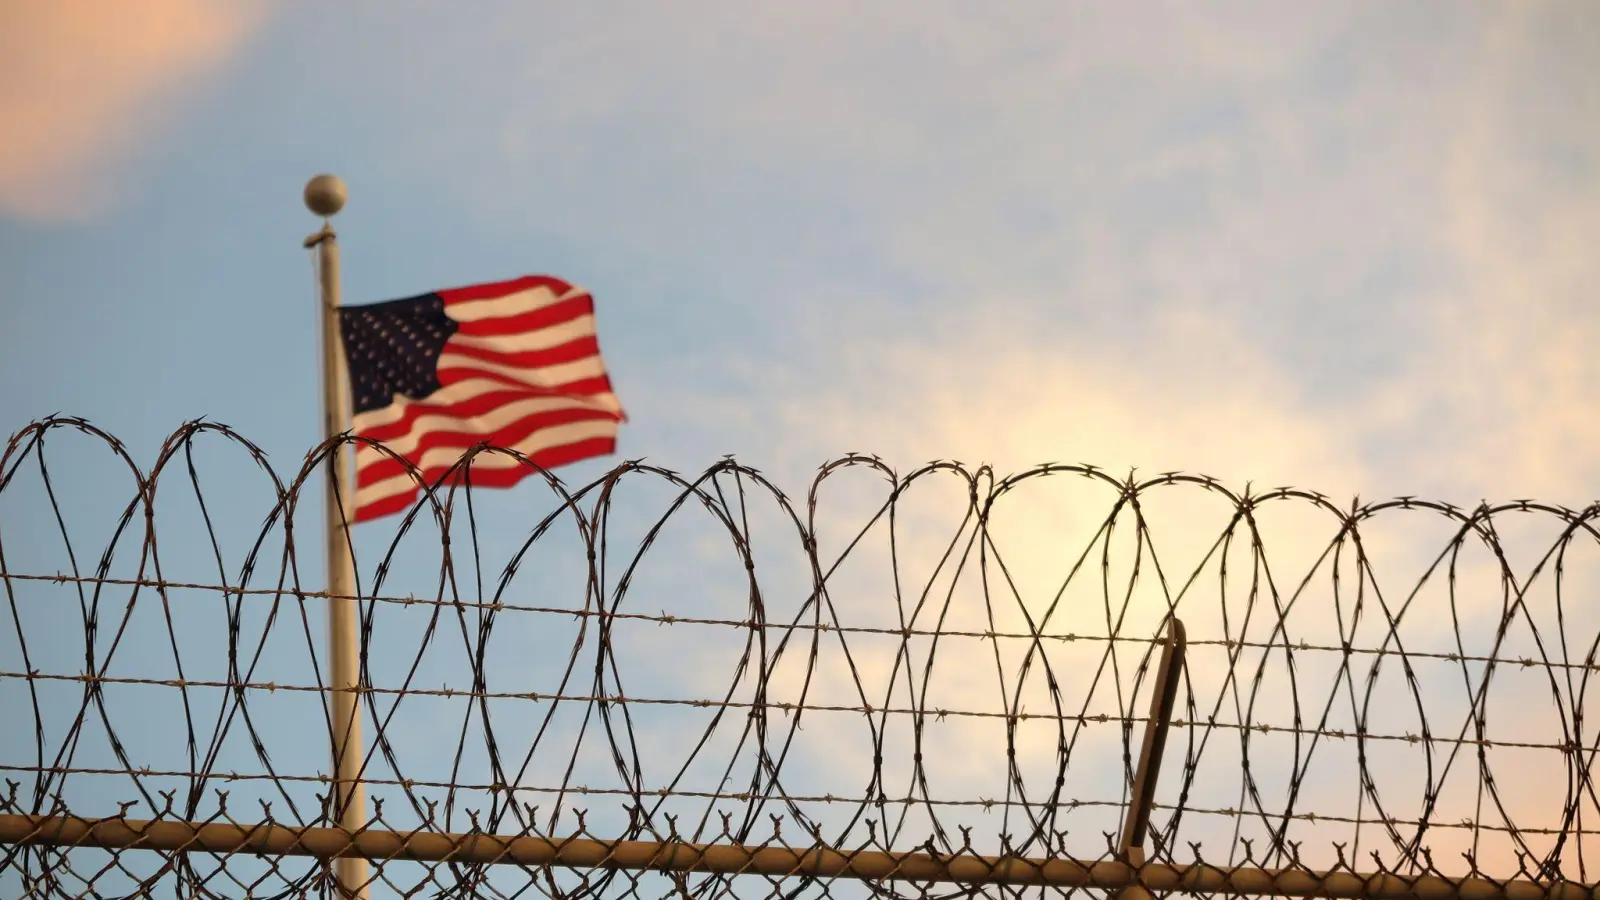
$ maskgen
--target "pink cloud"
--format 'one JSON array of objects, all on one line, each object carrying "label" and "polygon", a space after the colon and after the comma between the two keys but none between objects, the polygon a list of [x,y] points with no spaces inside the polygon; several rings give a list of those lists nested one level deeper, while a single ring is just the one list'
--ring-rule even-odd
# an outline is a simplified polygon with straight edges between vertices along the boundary
[{"label": "pink cloud", "polygon": [[86,4],[78,2],[8,5],[0,32],[0,120],[6,121],[6,140],[0,144],[0,212],[42,220],[78,220],[105,210],[118,199],[115,171],[138,146],[170,119],[172,95],[201,75],[222,65],[260,21],[262,8],[253,2],[208,2],[204,0],[149,0],[136,4]]}]

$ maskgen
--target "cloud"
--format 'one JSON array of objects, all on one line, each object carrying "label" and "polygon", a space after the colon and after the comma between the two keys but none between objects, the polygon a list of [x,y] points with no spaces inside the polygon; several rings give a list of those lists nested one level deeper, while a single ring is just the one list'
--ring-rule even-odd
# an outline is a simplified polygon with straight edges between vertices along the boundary
[{"label": "cloud", "polygon": [[[389,140],[397,165],[496,216],[559,208],[558,227],[606,234],[616,247],[650,247],[740,284],[739,302],[770,311],[701,354],[726,389],[689,391],[667,366],[629,402],[683,419],[796,489],[820,460],[850,449],[880,453],[902,469],[933,457],[993,463],[1002,474],[1046,460],[1207,473],[1235,488],[1297,483],[1335,496],[1427,493],[1464,501],[1526,489],[1581,503],[1598,445],[1582,398],[1591,373],[1593,271],[1581,239],[1594,233],[1593,117],[1522,98],[1559,95],[1579,109],[1592,107],[1593,76],[1580,47],[1545,54],[1538,20],[1485,21],[1421,6],[1378,22],[1322,6],[1264,20],[1260,11],[1142,7],[1143,15],[1044,4],[973,15],[931,2],[877,14],[792,6],[755,18],[728,4],[615,13],[519,12],[474,31],[432,27],[454,13],[411,9],[375,26],[346,63],[398,109],[444,95],[452,102],[435,117],[401,116],[412,139]],[[1007,626],[1043,608],[1108,505],[1108,494],[1055,493],[1054,485],[1009,504],[994,529],[1020,601],[999,613]],[[908,592],[930,583],[958,522],[963,495],[946,489],[908,499],[897,552]],[[1150,502],[1161,558],[1175,590],[1203,560],[1230,509],[1192,499]],[[929,756],[944,797],[1002,777],[1000,729],[949,722]],[[632,591],[639,610],[694,614],[721,596],[736,619],[746,586],[739,568],[719,594],[704,566],[667,565],[653,594],[643,579]],[[871,751],[859,715],[837,726],[817,715],[807,729],[818,780],[797,777],[791,789],[828,788],[827,763],[858,793]],[[887,541],[878,533],[837,584],[837,601],[855,623],[892,624]],[[1279,590],[1292,591],[1329,538],[1327,518],[1263,512]],[[998,709],[991,650],[943,648],[933,704]],[[1444,538],[1407,518],[1369,546],[1382,585],[1411,587]],[[666,641],[706,641],[652,627],[629,687],[703,677],[706,697],[727,684],[727,659],[670,672]],[[840,479],[825,495],[823,538],[836,544],[881,500],[882,484]],[[796,603],[809,584],[791,531],[757,554],[770,604]],[[179,54],[188,74],[218,61],[240,36],[212,11],[211,28]],[[1296,636],[1334,641],[1325,568],[1296,615]],[[1338,773],[1306,802],[1320,814],[1356,797],[1349,746],[1316,771]],[[1089,633],[1101,580],[1093,559],[1054,627]],[[435,57],[476,60],[475,66],[418,68],[389,28],[429,33]],[[861,643],[857,662],[874,698],[888,694],[894,655]],[[827,652],[814,695],[852,705],[853,684],[837,653]],[[1415,806],[1417,752],[1381,767],[1385,790]],[[1219,626],[1214,559],[1194,596],[1196,635]],[[963,622],[981,627],[981,590],[1010,591],[968,570],[958,592]],[[1498,574],[1480,552],[1467,582],[1481,611],[1496,612]],[[120,82],[95,95],[106,109],[181,81],[170,64],[135,92]],[[1409,618],[1408,646],[1434,646],[1449,624],[1441,614]],[[1129,635],[1152,631],[1161,591],[1146,577]],[[1286,718],[1285,680],[1272,676],[1263,688],[1275,724]],[[1053,757],[1053,735],[1028,732],[1023,764]],[[771,294],[749,294],[752,270],[784,269]],[[1258,773],[1270,798],[1286,776],[1267,759]],[[1116,786],[1073,781],[1071,796],[1115,795]],[[1104,777],[1089,753],[1076,756],[1074,779]],[[1219,753],[1218,783],[1238,785],[1235,758]],[[486,135],[463,166],[459,134]],[[1416,727],[1401,707],[1385,719],[1386,730]],[[1030,712],[1048,708],[1037,681],[1026,690]],[[657,547],[662,566],[698,557]],[[711,541],[710,555],[733,564],[726,540]],[[1379,694],[1406,695],[1390,669]],[[1543,56],[1574,71],[1529,70]],[[1563,41],[1585,41],[1583,27],[1561,27]],[[1125,554],[1106,577],[1128,579]],[[122,146],[90,134],[81,147]],[[1260,758],[1283,747],[1259,737]]]},{"label": "cloud", "polygon": [[[1600,96],[1590,69],[1595,29],[1544,10],[1529,16],[1445,23],[1448,40],[1424,47],[1398,40],[1354,45],[1338,22],[1295,51],[1302,63],[1241,73],[1172,61],[1207,59],[1208,45],[1174,39],[1173,56],[1103,67],[1031,57],[1033,90],[989,96],[1064,98],[1061,118],[996,115],[978,128],[953,127],[1005,63],[961,72],[936,106],[874,104],[872,88],[776,104],[794,117],[772,125],[808,151],[827,140],[847,145],[859,163],[850,184],[872,199],[854,233],[903,276],[903,298],[828,269],[775,301],[794,313],[789,355],[742,367],[740,381],[775,408],[744,403],[759,458],[791,484],[820,459],[849,449],[878,453],[902,469],[933,457],[993,463],[1002,475],[1044,460],[1209,473],[1234,488],[1298,484],[1345,500],[1415,493],[1463,503],[1530,495],[1580,507],[1600,488],[1600,428],[1590,412],[1600,320],[1590,301],[1600,271],[1582,239],[1596,230],[1596,118],[1572,114]],[[1469,546],[1450,586],[1442,569],[1417,593],[1403,633],[1408,649],[1452,653],[1451,591],[1469,648],[1489,653],[1508,589],[1489,550]],[[1103,508],[1054,499],[1005,517],[1005,553],[1023,605],[1039,611],[1078,547],[1081,527]],[[1449,541],[1451,528],[1397,512],[1366,530],[1374,575],[1390,603],[1402,604]],[[1552,752],[1496,748],[1483,757],[1504,788],[1505,815],[1520,826],[1554,826],[1569,775]],[[1563,741],[1560,713],[1585,706],[1581,693],[1500,672],[1490,705],[1490,740]],[[953,538],[957,506],[902,515],[895,553],[912,595]],[[1330,536],[1326,517],[1264,524],[1279,591],[1292,592]],[[1391,814],[1414,814],[1430,773],[1423,750],[1402,744],[1367,751]],[[1187,575],[1218,533],[1214,515],[1191,503],[1168,511],[1157,538],[1178,576]],[[1301,809],[1356,815],[1353,747],[1322,748]],[[834,599],[858,618],[888,601],[889,548],[882,536],[859,551],[858,575],[843,578]],[[1423,666],[1424,703],[1435,735],[1473,737],[1459,676],[1440,663]],[[1549,561],[1526,602],[1555,661],[1583,660],[1585,626],[1561,639]],[[1472,805],[1478,774],[1470,749],[1456,755],[1436,814],[1499,824],[1501,812]],[[940,668],[964,673],[942,696],[994,708],[993,662],[945,649]],[[1337,642],[1325,567],[1299,606],[1295,637]],[[1497,522],[1515,577],[1526,580],[1554,536]],[[863,523],[882,493],[829,491],[835,539]],[[999,732],[966,723],[950,725],[955,759],[996,758]],[[871,694],[884,695],[895,663],[888,649],[854,656]],[[1214,564],[1195,592],[1201,634],[1219,638]],[[1386,734],[1420,733],[1422,717],[1399,701],[1374,707]],[[1269,665],[1264,697],[1274,725],[1288,720],[1288,672]],[[1287,775],[1259,759],[1287,749],[1260,738],[1256,753],[1269,809]],[[855,673],[831,658],[819,680],[838,700],[849,700]],[[1075,127],[1073,107],[1099,78],[1129,88],[1099,94],[1102,105]],[[1096,614],[1097,572],[1074,608],[1060,628],[1080,628]],[[1486,835],[1478,858],[1499,869],[1513,865],[1509,840]],[[1517,621],[1499,652],[1538,657],[1529,628]],[[1430,840],[1447,867],[1472,832],[1436,832]],[[1377,680],[1377,698],[1410,696],[1394,666]],[[1325,698],[1334,672],[1305,673],[1298,688]],[[1238,758],[1224,753],[1212,780],[1237,787]],[[1147,580],[1133,597],[1143,612],[1159,611],[1160,592]],[[1566,594],[1596,575],[1567,561]],[[968,766],[967,779],[941,782],[958,793],[986,777]],[[724,424],[736,398],[719,398],[708,417]],[[845,756],[844,730],[814,737]],[[829,129],[808,129],[811,108],[825,108]],[[1054,754],[1049,735],[1019,753]],[[1347,708],[1329,727],[1354,728]],[[981,602],[969,580],[963,603]]]},{"label": "cloud", "polygon": [[0,212],[45,221],[78,221],[109,209],[123,193],[115,172],[145,139],[165,126],[174,113],[171,99],[228,59],[261,20],[264,7],[248,0],[150,0],[140,3],[90,4],[71,2],[6,4],[0,33],[0,118],[6,122],[6,139],[0,147]]},{"label": "cloud", "polygon": [[1431,371],[1414,379],[1432,388],[1420,397],[1447,410],[1453,447],[1429,447],[1451,475],[1500,483],[1524,496],[1559,498],[1577,506],[1600,497],[1600,419],[1593,414],[1594,385],[1600,384],[1600,314],[1593,300],[1600,283],[1600,260],[1583,238],[1600,227],[1600,77],[1584,61],[1600,51],[1600,25],[1587,15],[1532,15],[1522,7],[1507,7],[1483,40],[1484,67],[1465,98],[1464,128],[1445,156],[1441,177],[1450,201],[1445,226],[1460,273],[1460,290],[1440,303],[1433,322],[1438,335],[1427,363]]},{"label": "cloud", "polygon": [[[621,244],[676,252],[710,233],[797,249],[793,228],[802,224],[850,234],[890,219],[915,222],[937,201],[944,216],[961,212],[945,188],[965,194],[980,167],[986,183],[1033,189],[1024,179],[1043,168],[1055,176],[1092,177],[1098,163],[1119,161],[1118,144],[1141,138],[1139,113],[1235,93],[1282,73],[1339,20],[1315,10],[1275,16],[1240,5],[1197,16],[1181,5],[1144,5],[1136,12],[1107,12],[1089,5],[1023,3],[979,16],[955,3],[890,3],[866,13],[851,4],[821,3],[749,16],[735,4],[707,2],[664,8],[637,3],[625,17],[580,10],[506,13],[491,26],[497,38],[446,28],[427,7],[407,7],[405,20],[439,32],[444,56],[473,54],[483,65],[427,74],[377,51],[362,60],[373,101],[401,107],[420,95],[456,97],[437,119],[414,127],[396,147],[396,165],[420,180],[444,180],[447,195],[486,215],[522,218],[529,205],[561,209],[564,227],[603,229]],[[460,166],[460,144],[445,135],[478,134],[471,171]],[[1247,25],[1271,34],[1242,52],[1229,37]],[[830,206],[825,223],[811,221],[806,197]],[[745,225],[757,214],[767,225],[754,236]],[[801,251],[826,238],[824,232],[804,240]],[[524,43],[534,38],[542,52],[527,54]],[[1107,94],[1122,94],[1108,110]]]},{"label": "cloud", "polygon": [[[1182,613],[1193,639],[1336,645],[1346,635],[1359,649],[1377,649],[1388,635],[1380,600],[1394,612],[1409,603],[1400,634],[1409,652],[1453,653],[1457,622],[1469,653],[1581,663],[1598,619],[1569,600],[1594,580],[1593,553],[1581,542],[1565,560],[1565,625],[1558,616],[1550,562],[1525,598],[1544,647],[1519,616],[1496,649],[1496,630],[1507,590],[1491,550],[1470,537],[1458,566],[1429,572],[1456,529],[1437,514],[1393,511],[1362,527],[1371,581],[1353,567],[1350,544],[1339,568],[1345,606],[1336,616],[1334,563],[1318,557],[1337,533],[1337,518],[1297,501],[1276,502],[1257,513],[1268,570],[1255,567],[1244,528],[1226,555],[1215,548],[1233,506],[1190,487],[1156,490],[1142,502],[1155,556],[1133,577],[1133,516],[1124,512],[1116,539],[1097,546],[1094,534],[1116,491],[1060,476],[1026,485],[1002,500],[991,525],[988,570],[980,573],[972,547],[959,580],[943,555],[958,536],[966,493],[934,476],[899,500],[894,545],[881,522],[830,584],[831,599],[847,624],[896,628],[896,598],[906,610],[929,592],[917,625],[930,628],[951,598],[947,629],[1024,631],[1023,608],[1037,620],[1060,594],[1047,634],[1103,635],[1126,599],[1132,613],[1118,633],[1137,638],[1152,634],[1168,592],[1184,594]],[[1377,462],[1361,451],[1360,403],[1338,412],[1307,400],[1293,377],[1219,321],[1176,311],[1135,346],[1069,340],[1043,347],[1025,339],[1032,323],[986,324],[973,313],[909,338],[838,354],[837,389],[794,395],[765,429],[789,437],[786,446],[769,453],[783,470],[797,473],[826,447],[870,448],[903,465],[935,457],[995,462],[1001,475],[1041,462],[1114,461],[1152,475],[1171,467],[1216,475],[1234,490],[1296,482],[1327,489],[1339,504],[1371,480]],[[1436,746],[1377,742],[1364,750],[1387,814],[1408,818],[1421,811],[1424,784],[1441,788],[1433,821],[1553,827],[1567,789],[1567,768],[1555,750],[1488,749],[1484,759],[1500,786],[1506,810],[1474,806],[1479,770],[1471,745],[1452,757],[1451,739],[1478,737],[1467,712],[1478,681],[1444,658],[1414,660],[1423,710],[1416,710],[1407,676],[1391,659],[1380,675],[1371,656],[1353,660],[1352,698],[1338,680],[1338,653],[1302,652],[1291,670],[1279,652],[1245,651],[1231,687],[1218,646],[1192,653],[1193,690],[1203,717],[1220,700],[1220,720],[1236,721],[1236,700],[1252,707],[1252,721],[1283,729],[1296,721],[1354,733],[1359,726],[1351,706],[1365,707],[1367,731],[1396,737],[1431,730]],[[852,657],[826,643],[810,686],[812,703],[854,704],[858,676],[870,704],[908,705],[907,691],[927,677],[930,708],[999,711],[1016,698],[1035,714],[1054,708],[1037,669],[1030,684],[1016,683],[1023,647],[945,640],[928,677],[929,644],[913,644],[908,667],[896,659],[897,640],[852,639]],[[1310,769],[1297,808],[1326,817],[1362,814],[1355,743],[1325,739],[1313,751],[1282,734],[1251,736],[1252,775],[1268,812],[1282,808],[1292,763]],[[936,797],[1003,796],[1007,736],[998,720],[952,719],[928,725],[920,750]],[[1488,739],[1557,744],[1565,739],[1560,716],[1587,705],[1580,689],[1542,683],[1543,672],[1501,668],[1488,701]],[[911,740],[903,720],[875,748],[860,716],[813,717],[800,746],[838,768],[841,783],[870,770],[873,753],[891,761],[889,791],[902,793]],[[1068,712],[1116,712],[1138,654],[1125,654],[1120,675],[1090,685],[1103,644],[1046,642]],[[886,498],[881,479],[855,477],[825,484],[819,511],[825,567]],[[1117,800],[1120,735],[1091,725],[1073,754],[1066,790],[1076,800]],[[1221,810],[1242,804],[1239,735],[1225,730],[1212,738],[1188,803]],[[1552,519],[1512,515],[1496,522],[1515,577],[1525,582],[1556,535]],[[1053,726],[1038,723],[1019,732],[1016,757],[1034,798],[1047,791],[1056,750]],[[1346,840],[1357,830],[1347,825],[1299,823],[1290,836],[1307,839],[1308,863],[1331,864],[1328,840]],[[793,596],[806,577],[773,565],[777,553],[765,545],[756,551],[769,595]],[[1455,871],[1472,832],[1437,829],[1428,840],[1444,867]],[[1498,872],[1514,865],[1510,840],[1491,832],[1476,844],[1480,861]],[[1205,818],[1189,820],[1185,833],[1225,851],[1232,839]],[[1295,604],[1286,635],[1274,635],[1273,594]],[[800,671],[779,670],[771,696],[797,697]],[[1358,586],[1365,595],[1364,625],[1352,634],[1350,606]],[[1367,826],[1360,845],[1392,852],[1379,829]]]},{"label": "cloud", "polygon": [[[608,253],[648,253],[740,290],[738,304],[763,307],[770,329],[741,328],[725,367],[782,368],[763,388],[863,404],[861,384],[834,372],[838,347],[920,346],[940,385],[981,376],[997,353],[1090,353],[1099,368],[1075,370],[1070,409],[1096,405],[1108,382],[1187,397],[1177,415],[1191,422],[1196,382],[1227,395],[1229,354],[1247,347],[1254,373],[1294,397],[1296,421],[1313,418],[1354,482],[1316,482],[1326,469],[1240,474],[1368,495],[1425,493],[1467,503],[1492,495],[1540,493],[1579,506],[1596,493],[1600,458],[1580,396],[1592,379],[1593,269],[1580,236],[1592,231],[1596,132],[1590,55],[1594,26],[1553,6],[1495,19],[1426,3],[1401,12],[1298,7],[1272,16],[1244,6],[1220,12],[1017,5],[1004,16],[973,16],[943,4],[918,5],[914,14],[846,15],[823,5],[751,18],[708,3],[695,15],[646,11],[598,22],[576,13],[536,23],[549,53],[502,58],[499,43],[484,47],[497,76],[464,68],[433,88],[463,98],[431,132],[500,134],[483,165],[451,165],[456,145],[425,134],[395,144],[420,178],[446,180],[449,194],[491,217],[556,207],[563,230],[604,234]],[[1165,334],[1189,325],[1231,335],[1228,348],[1189,351],[1185,367],[1163,367],[1154,348],[1181,344]],[[918,431],[914,382],[872,434],[818,434],[861,449],[891,425]],[[960,309],[999,339],[973,354],[949,316]],[[407,99],[426,87],[399,70],[382,90]],[[495,28],[513,35],[536,24],[513,14]],[[1133,465],[1126,441],[1098,463]],[[1063,429],[1060,453],[1090,450]],[[749,407],[744,390],[710,402]],[[1542,453],[1553,439],[1577,456]]]},{"label": "cloud", "polygon": [[[1419,492],[1470,504],[1483,497],[1536,495],[1579,506],[1600,492],[1600,433],[1583,399],[1596,381],[1600,316],[1590,301],[1600,268],[1582,239],[1600,222],[1600,129],[1585,112],[1600,103],[1600,80],[1585,62],[1600,43],[1594,23],[1561,7],[1522,6],[1487,19],[1421,6],[1374,34],[1359,14],[1259,22],[1246,52],[1226,49],[1232,32],[1185,21],[1157,32],[1158,51],[1132,41],[1139,16],[1038,15],[1039,20],[972,23],[936,10],[918,19],[914,38],[865,22],[827,50],[811,20],[739,34],[737,54],[707,46],[706,71],[723,65],[749,76],[718,80],[714,100],[685,100],[678,134],[735,142],[776,169],[787,158],[808,190],[783,209],[805,211],[819,193],[855,214],[827,234],[794,217],[762,216],[814,270],[758,301],[786,320],[786,342],[746,361],[737,380],[794,405],[784,424],[809,423],[807,450],[873,449],[902,464],[933,455],[995,462],[1017,453],[1088,458],[1105,466],[1160,465],[1366,496]],[[1024,29],[1060,28],[1061,46],[1033,48]],[[675,78],[701,71],[692,59],[676,59]]]}]

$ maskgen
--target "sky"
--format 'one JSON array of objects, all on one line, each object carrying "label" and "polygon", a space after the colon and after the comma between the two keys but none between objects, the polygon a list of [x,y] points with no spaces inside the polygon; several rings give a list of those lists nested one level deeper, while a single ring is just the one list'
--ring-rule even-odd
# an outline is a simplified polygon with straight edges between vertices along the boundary
[{"label": "sky", "polygon": [[[628,417],[616,456],[561,471],[579,485],[626,458],[695,473],[731,453],[800,498],[821,462],[851,452],[874,453],[902,472],[934,458],[992,465],[1002,475],[1045,461],[1094,463],[1112,472],[1203,472],[1232,487],[1298,485],[1336,499],[1423,496],[1466,506],[1524,498],[1580,509],[1600,498],[1600,428],[1591,399],[1600,383],[1600,253],[1600,14],[1583,2],[1274,5],[1020,2],[987,9],[935,0],[752,8],[728,2],[591,6],[483,1],[463,10],[404,0],[323,5],[252,0],[146,0],[107,7],[75,1],[0,6],[0,272],[0,422],[8,435],[51,413],[81,416],[123,441],[136,464],[151,467],[168,435],[193,418],[225,423],[256,443],[286,480],[319,438],[316,296],[303,238],[320,227],[299,196],[312,174],[339,173],[351,198],[337,218],[346,303],[367,303],[528,273],[557,274],[595,295],[602,348]],[[736,562],[705,523],[652,555],[653,590],[685,610],[739,608],[738,572],[703,568]],[[51,445],[91,560],[129,494],[126,469],[85,437]],[[231,578],[272,499],[266,482],[218,441],[206,466]],[[42,493],[19,482],[0,503],[9,570],[57,571],[62,542],[41,536]],[[1053,494],[1017,516],[1015,551],[1042,591],[1077,513]],[[484,501],[484,540],[504,559],[529,532],[544,494],[532,483]],[[193,510],[174,501],[164,567],[218,579]],[[908,520],[907,566],[923,564],[957,524],[947,495]],[[882,501],[880,482],[861,472],[830,488],[841,523]],[[1429,558],[1443,535],[1397,520],[1390,540],[1396,568]],[[38,647],[82,646],[74,612],[33,611]],[[632,660],[642,680],[682,676],[681,647],[657,640]],[[552,538],[530,591],[583,576]],[[642,486],[618,515],[639,534],[670,493]],[[425,545],[395,571],[396,591],[434,592]],[[782,556],[762,569],[768,592],[806,573]],[[395,527],[375,524],[357,539],[370,567]],[[1286,542],[1309,541],[1320,526],[1285,521]],[[1194,536],[1176,538],[1179,555],[1210,545]],[[307,661],[283,650],[285,677]]]}]

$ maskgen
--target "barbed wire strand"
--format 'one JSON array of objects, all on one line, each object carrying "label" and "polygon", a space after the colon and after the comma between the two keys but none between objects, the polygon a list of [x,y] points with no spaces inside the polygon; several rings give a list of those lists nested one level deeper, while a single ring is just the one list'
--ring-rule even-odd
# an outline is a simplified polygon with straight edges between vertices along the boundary
[{"label": "barbed wire strand", "polygon": [[[218,423],[192,421],[173,434],[146,471],[117,439],[81,419],[52,416],[15,434],[0,457],[0,500],[20,503],[21,524],[0,517],[0,565],[19,664],[0,666],[13,723],[31,715],[32,741],[7,740],[0,767],[14,779],[0,806],[0,890],[27,897],[333,897],[321,860],[350,842],[375,855],[374,884],[396,896],[715,897],[756,889],[774,896],[955,896],[1144,888],[1322,896],[1506,896],[1587,883],[1585,822],[1600,805],[1590,773],[1600,742],[1584,715],[1600,637],[1565,605],[1573,552],[1600,545],[1600,504],[1577,510],[1525,500],[1468,509],[1412,497],[1340,507],[1319,493],[1289,488],[1235,492],[1205,475],[1113,476],[1094,466],[1046,464],[1009,476],[938,460],[901,475],[876,457],[853,453],[823,465],[798,504],[759,471],[727,457],[693,478],[635,459],[575,488],[514,452],[480,446],[433,484],[383,445],[346,436],[313,449],[292,478],[280,478],[257,446]],[[331,838],[326,755],[335,729],[320,653],[322,592],[297,558],[297,502],[339,446],[362,444],[410,474],[418,493],[357,591],[362,646],[360,704],[374,731],[361,774],[373,795],[372,826],[358,835]],[[1180,613],[1193,626],[1169,759],[1146,865],[1113,877],[1115,815],[1125,808],[1162,623]],[[1058,553],[1059,586],[1041,596],[995,529],[1005,504],[1063,476],[1083,479],[1110,501],[1077,550]],[[61,433],[80,433],[110,452],[134,487],[92,565],[45,449]],[[637,608],[692,511],[732,555],[738,585],[700,591],[675,612]],[[555,499],[520,541],[484,532],[473,465],[521,466]],[[1399,594],[1382,589],[1368,544],[1375,522],[1405,512],[1431,514],[1448,532]],[[212,440],[242,452],[271,491],[271,505],[254,531],[242,531],[238,498],[209,499],[196,446]],[[1181,566],[1146,506],[1173,493],[1220,502],[1225,521]],[[1502,670],[1536,674],[1555,711],[1547,734],[1490,727]],[[184,482],[205,541],[176,555],[209,560],[215,579],[169,578],[160,541],[175,479]],[[1327,533],[1301,573],[1283,561],[1259,515],[1284,502],[1323,517]],[[846,502],[862,523],[835,540],[821,487],[850,469],[882,479],[882,502]],[[728,658],[725,685],[663,673],[642,690],[624,685],[641,659],[690,660],[714,646]],[[964,509],[935,537],[906,507],[918,485],[951,477],[965,493]],[[551,604],[535,555],[553,546],[574,554],[582,600]],[[1555,532],[1530,564],[1513,563],[1499,526],[1510,516],[1536,516]],[[1566,781],[1536,808],[1494,776],[1498,764]],[[220,600],[225,641],[174,611],[190,593]],[[1467,609],[1457,579],[1496,577],[1499,610]],[[940,692],[987,680],[999,703],[952,702]],[[671,497],[640,524],[638,484],[665,488]],[[259,816],[235,818],[219,785],[262,806]],[[181,753],[150,759],[153,731],[181,738]],[[1298,634],[1309,610],[1331,622],[1334,633]],[[136,709],[176,709],[176,718],[129,717],[137,695]],[[484,562],[486,544],[506,553],[498,574]],[[1434,863],[1441,846],[1460,854],[1465,866]],[[1330,778],[1354,788],[1331,808]],[[48,533],[65,565],[43,562]],[[497,649],[534,636],[529,652]],[[228,548],[248,547],[232,573]],[[446,669],[464,681],[425,683]],[[1307,855],[1307,836],[1330,848]]]}]

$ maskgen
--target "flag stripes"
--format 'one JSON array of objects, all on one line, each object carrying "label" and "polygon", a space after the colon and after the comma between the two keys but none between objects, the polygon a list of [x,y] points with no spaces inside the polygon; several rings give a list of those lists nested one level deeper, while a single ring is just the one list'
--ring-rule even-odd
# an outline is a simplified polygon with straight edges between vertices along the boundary
[{"label": "flag stripes", "polygon": [[[353,378],[360,373],[369,384],[402,385],[424,380],[433,368],[438,387],[418,397],[403,390],[373,389],[393,397],[387,404],[369,398],[352,420],[354,434],[378,441],[418,469],[429,484],[439,479],[470,448],[481,443],[518,451],[546,469],[614,452],[618,426],[625,418],[600,355],[592,297],[580,288],[548,276],[528,276],[513,280],[442,291],[409,300],[342,309],[343,336]],[[405,465],[370,446],[357,447],[354,521],[365,521],[406,509],[417,501],[418,487]],[[484,454],[473,462],[470,481],[477,486],[508,487],[532,471],[503,454]],[[438,310],[440,302],[447,321],[433,330],[448,336],[432,361],[427,342],[391,325],[402,322],[416,330],[414,307]],[[410,353],[413,342],[421,358],[389,359],[393,352]]]}]

